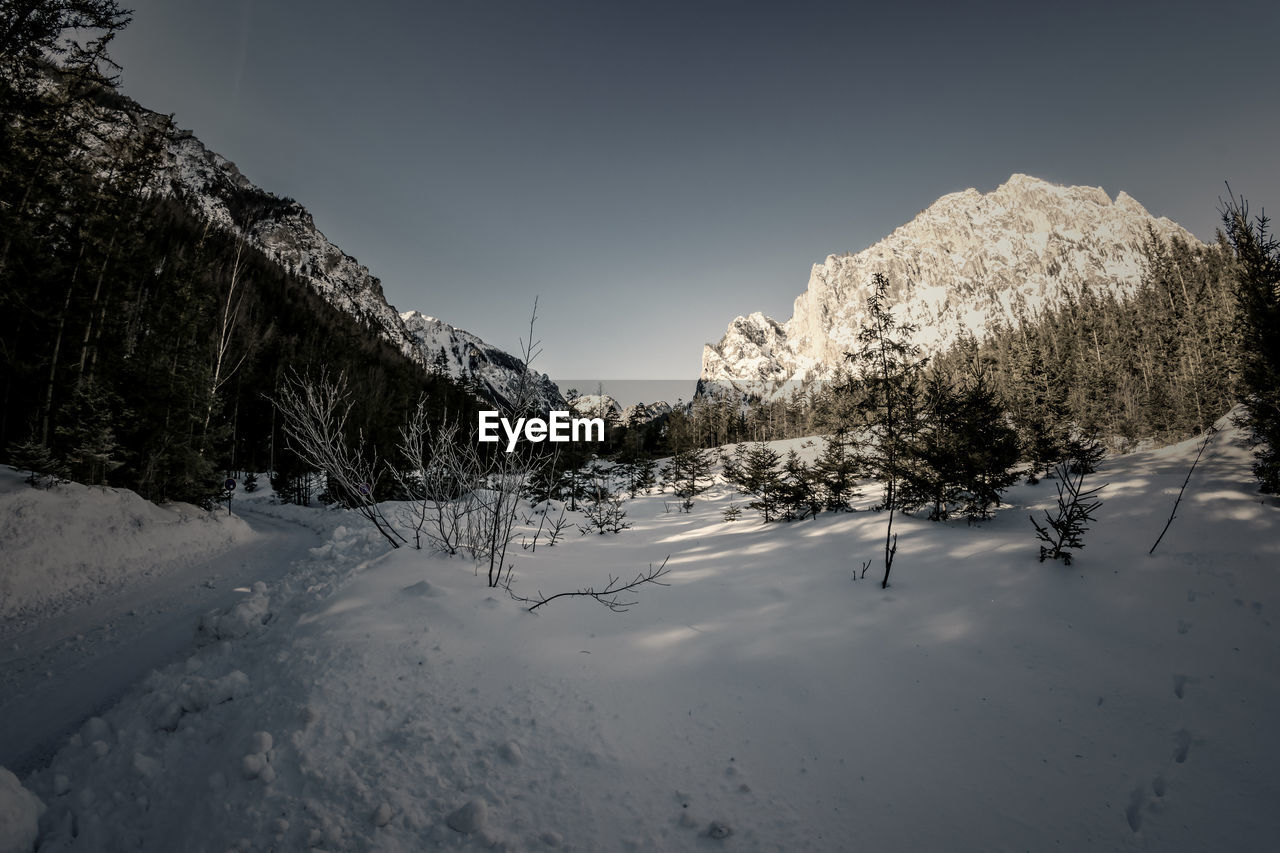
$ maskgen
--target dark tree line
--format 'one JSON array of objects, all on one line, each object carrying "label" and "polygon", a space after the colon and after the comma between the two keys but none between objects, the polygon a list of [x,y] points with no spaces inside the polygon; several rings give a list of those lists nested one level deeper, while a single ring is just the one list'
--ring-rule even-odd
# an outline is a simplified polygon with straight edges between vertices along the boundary
[{"label": "dark tree line", "polygon": [[[444,378],[432,377],[358,320],[333,308],[301,280],[235,236],[210,226],[160,187],[159,172],[170,121],[142,109],[115,91],[106,46],[129,18],[112,2],[6,2],[0,20],[0,370],[0,452],[10,463],[88,482],[126,486],[153,500],[207,501],[216,494],[223,471],[273,470],[285,486],[307,472],[284,441],[271,401],[286,369],[343,373],[357,392],[351,425],[390,451],[412,401],[425,394],[432,402],[434,417],[472,415],[477,403]],[[241,206],[243,216],[268,217],[289,203],[258,192]],[[67,39],[86,31],[93,37],[81,44]]]}]

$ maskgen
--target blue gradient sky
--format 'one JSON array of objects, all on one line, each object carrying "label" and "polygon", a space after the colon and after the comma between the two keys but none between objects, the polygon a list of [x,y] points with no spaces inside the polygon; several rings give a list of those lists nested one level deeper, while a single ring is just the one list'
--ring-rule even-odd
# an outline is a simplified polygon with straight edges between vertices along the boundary
[{"label": "blue gradient sky", "polygon": [[917,4],[666,2],[316,2],[132,0],[136,20],[115,43],[125,91],[152,109],[170,113],[262,187],[306,204],[325,234],[381,277],[390,303],[440,317],[502,347],[516,348],[535,295],[540,295],[541,369],[554,377],[697,378],[703,342],[718,340],[732,317],[758,310],[785,321],[814,261],[871,245],[945,193],[972,187],[988,192],[1015,172],[1129,194],[1205,239],[1213,237],[1225,180],[1259,207],[1280,208],[1280,100],[1275,85],[1280,3]]}]

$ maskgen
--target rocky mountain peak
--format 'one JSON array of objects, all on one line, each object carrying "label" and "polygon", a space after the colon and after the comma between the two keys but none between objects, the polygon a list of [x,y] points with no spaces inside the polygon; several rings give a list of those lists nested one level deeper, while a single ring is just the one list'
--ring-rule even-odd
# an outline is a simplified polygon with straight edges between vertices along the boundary
[{"label": "rocky mountain peak", "polygon": [[723,339],[704,348],[700,385],[705,388],[727,385],[766,394],[789,383],[802,383],[830,376],[856,346],[857,333],[867,319],[866,302],[873,275],[883,273],[889,280],[894,312],[899,321],[920,327],[914,339],[927,353],[944,349],[968,332],[981,339],[990,331],[1086,287],[1126,294],[1136,286],[1142,273],[1142,248],[1151,229],[1163,238],[1197,242],[1194,236],[1170,220],[1151,216],[1141,204],[1122,191],[1113,200],[1102,187],[1059,186],[1031,176],[1016,173],[990,193],[971,189],[945,195],[879,242],[856,254],[832,255],[812,267],[806,291],[795,300],[792,317],[783,324],[758,312],[732,320]]}]

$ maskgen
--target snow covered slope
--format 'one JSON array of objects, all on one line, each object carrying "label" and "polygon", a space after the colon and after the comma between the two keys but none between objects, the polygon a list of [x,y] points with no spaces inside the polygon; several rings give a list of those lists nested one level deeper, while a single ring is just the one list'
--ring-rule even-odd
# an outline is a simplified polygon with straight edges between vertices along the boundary
[{"label": "snow covered slope", "polygon": [[1087,287],[1127,293],[1138,283],[1142,270],[1141,248],[1150,228],[1163,237],[1198,243],[1194,236],[1166,218],[1153,218],[1137,201],[1121,191],[1114,201],[1100,188],[1058,186],[1017,173],[986,195],[973,189],[945,196],[880,242],[855,255],[831,256],[813,267],[806,292],[795,300],[793,317],[782,324],[758,312],[733,320],[722,340],[703,349],[701,383],[725,383],[768,391],[786,382],[828,377],[857,346],[856,337],[866,318],[866,300],[874,273],[882,273],[889,279],[896,318],[920,327],[915,340],[928,352],[947,348],[966,330],[981,339],[993,326],[1055,303],[1065,294]]},{"label": "snow covered slope", "polygon": [[525,369],[520,359],[485,342],[471,333],[414,310],[399,315],[406,329],[412,337],[420,357],[429,370],[437,371],[474,386],[490,397],[511,403],[520,395],[522,384],[531,391],[537,406],[543,410],[564,409],[564,401],[555,383],[545,374]]},{"label": "snow covered slope", "polygon": [[[1105,504],[1074,565],[1041,564],[1027,514],[1053,504],[1053,480],[1015,488],[995,521],[971,527],[900,517],[898,554],[889,590],[850,574],[883,547],[885,515],[865,510],[787,524],[723,521],[723,507],[740,498],[721,486],[698,499],[691,514],[667,512],[660,494],[625,504],[634,528],[616,536],[588,536],[515,554],[516,591],[560,591],[630,576],[670,554],[670,588],[642,587],[636,608],[618,615],[582,599],[561,599],[532,614],[476,578],[471,563],[404,549],[367,561],[327,564],[351,552],[352,530],[342,530],[291,578],[267,590],[272,619],[154,676],[72,739],[49,767],[23,781],[45,804],[40,851],[115,850],[575,850],[579,851],[1088,850],[1271,850],[1280,842],[1280,740],[1272,710],[1280,705],[1280,574],[1275,557],[1280,508],[1256,495],[1245,454],[1229,431],[1215,438],[1192,481],[1180,515],[1153,558],[1147,555],[1196,450],[1196,441],[1107,461],[1097,476]],[[880,498],[869,484],[863,507]]]}]

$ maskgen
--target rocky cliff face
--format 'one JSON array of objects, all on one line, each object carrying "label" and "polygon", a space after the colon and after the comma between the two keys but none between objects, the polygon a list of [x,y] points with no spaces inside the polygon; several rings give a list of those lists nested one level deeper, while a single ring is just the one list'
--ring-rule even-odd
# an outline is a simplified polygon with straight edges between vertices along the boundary
[{"label": "rocky cliff face", "polygon": [[927,353],[946,349],[966,331],[980,339],[999,324],[1008,324],[1085,287],[1127,294],[1138,284],[1142,271],[1142,248],[1150,228],[1163,237],[1198,242],[1189,232],[1167,219],[1153,217],[1135,200],[1121,191],[1114,201],[1100,188],[1058,186],[1017,173],[994,191],[984,194],[972,189],[943,197],[880,242],[855,255],[831,256],[813,267],[806,292],[795,300],[793,317],[782,324],[760,313],[734,319],[721,341],[704,347],[700,388],[728,386],[768,394],[785,386],[828,377],[857,346],[857,333],[867,319],[866,303],[873,275],[881,272],[890,280],[894,317],[919,327],[914,339]]},{"label": "rocky cliff face", "polygon": [[229,160],[208,149],[191,132],[169,128],[163,155],[162,186],[219,228],[237,234],[287,270],[303,279],[335,307],[356,317],[411,358],[421,361],[411,338],[395,310],[386,301],[379,279],[333,243],[317,228],[311,214],[295,200],[279,198],[251,183]]},{"label": "rocky cliff face", "polygon": [[[402,313],[399,318],[410,335],[428,370],[450,376],[491,399],[513,403],[522,392],[521,377],[526,374],[522,363],[517,357],[490,345],[474,335],[435,318],[413,311]],[[540,410],[563,409],[565,404],[557,386],[545,375],[528,370],[524,386]]]},{"label": "rocky cliff face", "polygon": [[[333,243],[317,228],[312,215],[297,201],[279,197],[254,185],[232,162],[210,150],[189,131],[178,129],[166,118],[137,106],[119,110],[103,137],[148,129],[162,135],[161,163],[154,190],[173,195],[216,227],[238,236],[308,284],[335,307],[356,317],[370,329],[429,370],[439,370],[459,380],[473,379],[473,388],[497,401],[510,402],[524,372],[519,359],[448,323],[413,312],[401,314],[386,301],[379,278]],[[544,407],[564,404],[557,389],[546,377],[530,372],[530,381]]]}]

